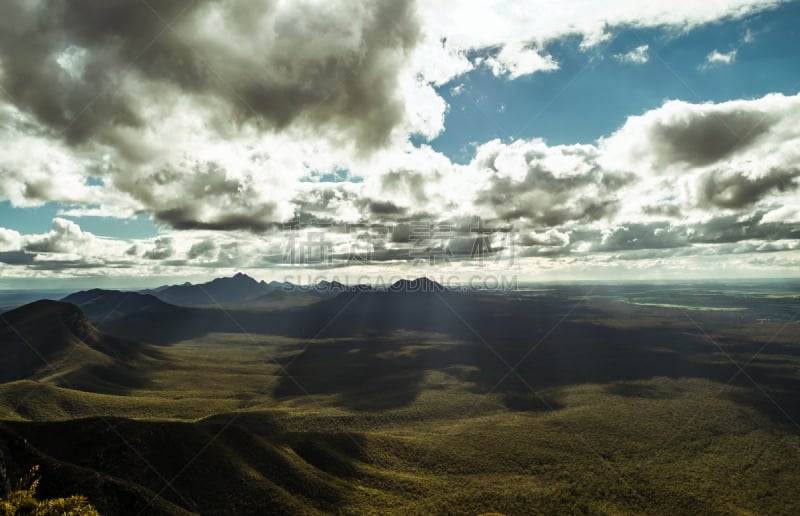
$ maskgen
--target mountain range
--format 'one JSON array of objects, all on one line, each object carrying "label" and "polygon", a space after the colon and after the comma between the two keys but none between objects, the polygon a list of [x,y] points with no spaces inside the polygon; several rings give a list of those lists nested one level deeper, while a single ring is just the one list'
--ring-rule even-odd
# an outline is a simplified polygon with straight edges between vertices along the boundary
[{"label": "mountain range", "polygon": [[273,303],[280,300],[295,298],[299,295],[321,298],[331,297],[344,292],[366,291],[372,288],[364,285],[348,286],[336,281],[331,282],[323,280],[314,285],[306,286],[295,285],[288,282],[266,281],[258,281],[243,273],[238,273],[231,277],[218,278],[202,284],[185,283],[178,285],[167,285],[152,289],[139,291],[139,294],[150,295],[170,304],[185,306],[196,306],[239,305],[250,302],[261,305]]}]

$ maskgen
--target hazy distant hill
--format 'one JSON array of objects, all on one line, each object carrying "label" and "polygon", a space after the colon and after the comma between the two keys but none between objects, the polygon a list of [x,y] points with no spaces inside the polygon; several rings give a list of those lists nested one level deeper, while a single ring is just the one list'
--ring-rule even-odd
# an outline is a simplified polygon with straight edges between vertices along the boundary
[{"label": "hazy distant hill", "polygon": [[142,363],[161,358],[159,352],[141,343],[108,335],[100,331],[91,324],[85,314],[75,305],[55,301],[41,300],[2,314],[0,321],[0,382],[5,382],[26,379],[36,379],[74,388],[99,392],[115,391],[143,383],[136,367]]}]

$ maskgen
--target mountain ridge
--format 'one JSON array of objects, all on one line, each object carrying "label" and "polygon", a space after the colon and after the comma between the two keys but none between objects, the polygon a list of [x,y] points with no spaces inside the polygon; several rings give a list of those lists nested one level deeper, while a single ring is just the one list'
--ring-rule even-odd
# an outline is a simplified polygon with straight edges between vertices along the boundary
[{"label": "mountain ridge", "polygon": [[0,382],[31,379],[93,392],[121,392],[134,385],[141,385],[144,379],[139,373],[139,366],[163,358],[157,350],[145,344],[105,333],[94,327],[84,312],[77,305],[51,300],[40,300],[4,313],[0,319]]}]

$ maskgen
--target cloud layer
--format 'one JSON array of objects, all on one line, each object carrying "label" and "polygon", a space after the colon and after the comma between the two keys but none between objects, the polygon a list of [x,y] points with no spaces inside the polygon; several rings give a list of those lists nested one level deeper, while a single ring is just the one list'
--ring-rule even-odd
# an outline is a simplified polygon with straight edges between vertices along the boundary
[{"label": "cloud layer", "polygon": [[[606,253],[709,253],[759,253],[795,249],[800,165],[800,97],[779,95],[714,104],[668,100],[660,107],[629,118],[616,132],[587,145],[552,145],[540,138],[475,142],[475,157],[461,165],[423,143],[441,134],[448,105],[438,91],[473,69],[484,67],[503,81],[559,69],[560,63],[547,51],[550,42],[576,35],[583,50],[599,47],[620,27],[658,27],[678,33],[705,24],[741,17],[778,5],[775,1],[727,0],[712,3],[604,1],[602,7],[577,0],[555,8],[551,2],[372,1],[226,2],[175,0],[147,2],[71,0],[65,1],[7,2],[0,7],[0,182],[0,198],[20,207],[56,203],[65,208],[46,234],[26,235],[0,226],[0,262],[42,269],[81,265],[87,267],[256,267],[279,263],[284,257],[288,226],[314,223],[331,225],[331,256],[346,257],[354,246],[388,262],[407,260],[413,224],[428,220],[451,223],[454,233],[432,245],[450,246],[456,259],[484,241],[471,230],[477,222],[514,229],[514,238],[487,237],[495,250],[514,246],[521,256],[588,259]],[[145,213],[163,229],[158,238],[134,241],[102,238],[83,231],[71,218],[90,215],[127,218]],[[649,46],[640,44],[612,57],[633,65],[649,61]],[[708,64],[731,64],[737,53],[715,51],[708,55]]]}]

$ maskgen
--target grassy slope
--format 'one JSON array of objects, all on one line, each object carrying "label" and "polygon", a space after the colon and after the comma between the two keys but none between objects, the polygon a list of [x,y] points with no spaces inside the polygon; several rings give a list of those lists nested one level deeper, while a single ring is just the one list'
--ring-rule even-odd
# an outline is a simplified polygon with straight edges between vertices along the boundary
[{"label": "grassy slope", "polygon": [[[793,404],[798,360],[798,324],[782,328],[776,321],[762,324],[741,320],[739,314],[693,313],[691,323],[676,317],[674,309],[591,303],[573,319],[602,323],[618,332],[676,327],[671,353],[636,356],[640,362],[623,362],[624,368],[643,368],[634,376],[620,369],[617,380],[545,383],[537,386],[542,397],[500,385],[494,394],[484,396],[498,377],[483,355],[470,359],[478,349],[437,334],[398,332],[383,340],[321,339],[313,343],[284,337],[213,334],[164,349],[170,368],[153,369],[144,387],[131,389],[125,396],[77,392],[44,382],[20,381],[0,385],[0,409],[6,422],[0,426],[0,440],[23,468],[31,461],[43,462],[45,483],[51,477],[51,496],[85,492],[98,507],[110,511],[128,497],[140,505],[155,500],[154,512],[171,513],[199,508],[202,513],[255,512],[254,499],[278,512],[355,514],[392,512],[408,514],[551,513],[640,513],[795,514],[800,512],[800,441],[797,430],[752,383],[723,381],[732,369],[722,351],[697,339],[695,323],[713,335],[725,352],[743,364],[766,342],[771,346],[753,363],[752,372],[795,420],[800,413]],[[673,353],[702,366],[688,376],[653,362],[668,363]],[[274,360],[285,366],[311,395],[296,391]],[[552,369],[560,357],[544,348],[547,368]],[[521,368],[532,382],[542,370]],[[669,340],[639,344],[669,348]],[[174,488],[155,496],[175,476]],[[184,471],[180,470],[199,451],[201,455]],[[19,445],[14,436],[25,436],[28,445]],[[562,335],[578,335],[566,327]]]}]

